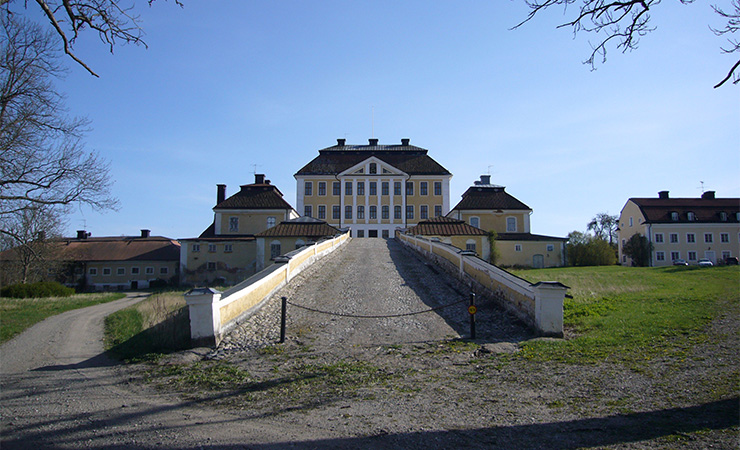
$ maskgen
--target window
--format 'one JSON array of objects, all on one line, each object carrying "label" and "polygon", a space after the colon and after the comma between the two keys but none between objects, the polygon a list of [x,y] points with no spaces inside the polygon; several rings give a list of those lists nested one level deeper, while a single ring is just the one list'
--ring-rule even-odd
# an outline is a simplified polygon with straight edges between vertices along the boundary
[{"label": "window", "polygon": [[720,236],[721,239],[719,240],[723,243],[729,243],[729,234],[727,233],[721,233]]},{"label": "window", "polygon": [[207,265],[207,270],[210,271],[215,271],[216,269],[216,263],[214,262],[208,262]]},{"label": "window", "polygon": [[139,267],[132,267],[131,270],[131,274],[134,275],[138,275],[140,272]]},{"label": "window", "polygon": [[125,275],[125,268],[117,268],[117,275]]},{"label": "window", "polygon": [[407,205],[406,208],[406,219],[414,219],[414,206],[412,205]]},{"label": "window", "polygon": [[671,215],[671,220],[674,221],[678,221],[679,219],[679,213],[677,212],[672,212]]},{"label": "window", "polygon": [[678,235],[677,233],[672,233],[669,235],[670,239],[670,243],[674,244],[679,242]]},{"label": "window", "polygon": [[517,252],[521,252],[522,250],[522,245],[520,244],[515,244],[515,251]]},{"label": "window", "polygon": [[229,231],[232,232],[238,232],[239,228],[239,218],[237,217],[230,217],[229,220]]},{"label": "window", "polygon": [[332,208],[332,219],[337,220],[338,220],[341,218],[340,213],[340,206],[338,205],[333,205]]},{"label": "window", "polygon": [[697,253],[694,251],[689,251],[688,254],[688,260],[691,261],[696,261],[697,259]]},{"label": "window", "polygon": [[420,219],[428,219],[428,207],[427,205],[424,205],[420,206]]},{"label": "window", "polygon": [[656,233],[654,237],[654,241],[657,243],[663,243],[664,241],[664,235],[661,233]]},{"label": "window", "polygon": [[516,218],[514,217],[509,217],[506,219],[507,227],[507,232],[515,232],[517,231],[517,227]]},{"label": "window", "polygon": [[480,219],[477,217],[472,217],[468,220],[470,220],[470,225],[474,227],[479,228],[480,223]]},{"label": "window", "polygon": [[632,227],[633,225],[633,217],[630,217],[629,220],[629,226]]},{"label": "window", "polygon": [[406,184],[406,194],[407,196],[411,196],[414,195],[414,185],[413,181],[407,181]]},{"label": "window", "polygon": [[725,260],[731,257],[731,252],[729,251],[722,251],[722,259]]},{"label": "window", "polygon": [[689,212],[688,211],[687,216],[688,221],[695,221],[696,219],[695,213],[693,212]]},{"label": "window", "polygon": [[150,275],[154,274],[154,268],[152,267],[146,267],[145,270],[145,274]]},{"label": "window", "polygon": [[688,244],[689,243],[695,243],[695,234],[693,233],[688,233],[686,236]]},{"label": "window", "polygon": [[387,205],[383,205],[381,208],[381,218],[385,220],[389,219],[389,206]]},{"label": "window", "polygon": [[163,275],[167,275],[168,273],[168,267],[161,267],[160,270],[160,274]]},{"label": "window", "polygon": [[369,219],[374,220],[378,219],[377,218],[377,206],[373,206],[375,205],[369,207]]},{"label": "window", "polygon": [[374,196],[378,195],[377,194],[377,182],[373,181],[369,182],[369,195]]},{"label": "window", "polygon": [[671,261],[674,261],[680,259],[680,252],[672,251],[671,254]]},{"label": "window", "polygon": [[720,212],[720,220],[724,222],[725,221],[727,221],[728,217],[726,212],[722,211],[724,212]]},{"label": "window", "polygon": [[364,206],[360,205],[358,205],[357,208],[357,219],[364,219],[365,213],[365,211]]},{"label": "window", "polygon": [[389,182],[382,182],[381,185],[381,194],[385,196],[389,195]]},{"label": "window", "polygon": [[377,164],[375,163],[370,163],[369,166],[369,173],[372,174],[377,174]]},{"label": "window", "polygon": [[216,252],[216,244],[208,244],[208,252],[212,253]]},{"label": "window", "polygon": [[434,208],[434,213],[435,217],[439,217],[442,216],[442,206],[440,205],[435,205]]},{"label": "window", "polygon": [[229,253],[233,252],[233,248],[232,244],[225,244],[224,247],[224,251],[225,253]]},{"label": "window", "polygon": [[710,233],[705,233],[704,236],[704,242],[707,243],[712,243],[713,241],[713,235]]},{"label": "window", "polygon": [[401,195],[401,182],[394,182],[394,195],[399,196]]},{"label": "window", "polygon": [[389,238],[389,230],[382,230],[381,234],[382,238],[387,239]]},{"label": "window", "polygon": [[192,252],[194,252],[195,253],[200,251],[200,245],[198,244],[193,244],[192,247]]},{"label": "window", "polygon": [[476,245],[474,240],[468,240],[466,243],[466,251],[469,251],[476,252]]},{"label": "window", "polygon": [[333,194],[334,196],[338,196],[341,195],[341,183],[337,181],[338,182],[333,182],[332,185]]},{"label": "window", "polygon": [[395,205],[394,208],[394,219],[401,219],[402,217],[402,210],[400,205]]},{"label": "window", "polygon": [[305,205],[304,208],[304,216],[309,217],[313,216],[312,215],[312,205]]},{"label": "window", "polygon": [[661,251],[657,252],[656,253],[656,260],[659,261],[665,261],[665,253]]},{"label": "window", "polygon": [[547,252],[553,252],[554,250],[554,245],[552,244],[547,244],[546,249]]},{"label": "window", "polygon": [[103,268],[102,273],[102,275],[106,276],[110,276],[111,274],[111,268]]},{"label": "window", "polygon": [[738,213],[735,213],[736,221],[739,221],[740,223],[740,212],[736,212]]},{"label": "window", "polygon": [[319,205],[318,208],[318,219],[326,219],[326,206],[324,205]]},{"label": "window", "polygon": [[434,195],[437,196],[441,196],[442,194],[442,183],[440,182],[434,182]]},{"label": "window", "polygon": [[357,195],[362,196],[366,195],[365,194],[365,183],[360,181],[358,182],[357,183]]},{"label": "window", "polygon": [[345,195],[352,195],[353,190],[352,187],[352,182],[345,182]]},{"label": "window", "polygon": [[273,259],[281,255],[281,245],[279,241],[273,241],[270,245],[270,254],[271,259]]},{"label": "window", "polygon": [[366,237],[364,235],[364,230],[357,230],[357,236],[358,238],[362,238]]},{"label": "window", "polygon": [[306,181],[304,187],[305,185],[304,192],[305,196],[311,196],[312,194],[312,187],[313,183],[309,181]]},{"label": "window", "polygon": [[352,219],[352,207],[351,205],[347,205],[346,207],[345,205],[345,219]]},{"label": "window", "polygon": [[326,194],[326,182],[319,182],[318,185],[318,195],[321,196],[325,196]]},{"label": "window", "polygon": [[267,227],[268,229],[274,227],[276,224],[276,218],[272,216],[271,216],[267,218]]},{"label": "window", "polygon": [[428,196],[428,183],[426,182],[420,182],[420,195],[426,196],[427,194]]}]

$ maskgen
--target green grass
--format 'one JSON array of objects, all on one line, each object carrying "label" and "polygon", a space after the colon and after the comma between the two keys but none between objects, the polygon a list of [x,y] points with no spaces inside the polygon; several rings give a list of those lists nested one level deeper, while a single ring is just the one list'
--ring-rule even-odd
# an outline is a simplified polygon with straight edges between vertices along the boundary
[{"label": "green grass", "polygon": [[28,298],[24,299],[0,298],[0,343],[10,340],[31,326],[49,317],[71,310],[108,302],[125,297],[122,293],[98,293],[94,294],[77,294],[70,297]]},{"label": "green grass", "polygon": [[684,355],[692,346],[708,339],[704,329],[719,314],[737,314],[740,297],[740,270],[736,267],[695,268],[691,267],[640,268],[609,266],[513,271],[530,282],[557,280],[571,287],[572,299],[566,299],[564,306],[565,326],[571,338],[560,342],[532,342],[525,345],[519,356],[534,360],[559,360],[577,363],[591,363],[606,360],[622,361],[639,367],[639,363],[663,356],[674,357]]},{"label": "green grass", "polygon": [[189,316],[182,292],[167,292],[152,295],[143,301],[125,309],[116,312],[106,317],[104,328],[104,340],[105,348],[115,357],[126,360],[135,360],[149,357],[166,352],[187,348],[190,343],[190,337]]}]

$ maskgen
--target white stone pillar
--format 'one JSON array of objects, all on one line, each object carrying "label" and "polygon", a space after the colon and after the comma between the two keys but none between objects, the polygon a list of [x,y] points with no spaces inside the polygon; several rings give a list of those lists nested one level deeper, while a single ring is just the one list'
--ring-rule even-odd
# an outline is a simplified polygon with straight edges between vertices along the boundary
[{"label": "white stone pillar", "polygon": [[563,304],[565,295],[568,287],[559,282],[547,281],[549,282],[539,282],[532,285],[535,293],[535,325],[539,333],[544,336],[563,337]]},{"label": "white stone pillar", "polygon": [[185,300],[189,310],[191,337],[192,345],[199,346],[212,346],[217,345],[221,338],[221,330],[220,311],[218,307],[218,303],[221,297],[221,292],[212,288],[194,288],[184,294]]}]

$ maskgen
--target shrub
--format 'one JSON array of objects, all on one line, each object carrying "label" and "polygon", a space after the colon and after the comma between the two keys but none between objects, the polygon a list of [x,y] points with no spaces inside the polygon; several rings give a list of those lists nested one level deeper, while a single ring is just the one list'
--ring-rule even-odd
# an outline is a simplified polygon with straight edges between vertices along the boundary
[{"label": "shrub", "polygon": [[28,284],[16,284],[4,287],[0,292],[0,296],[14,298],[35,298],[58,297],[68,297],[74,294],[75,290],[56,282],[39,282]]}]

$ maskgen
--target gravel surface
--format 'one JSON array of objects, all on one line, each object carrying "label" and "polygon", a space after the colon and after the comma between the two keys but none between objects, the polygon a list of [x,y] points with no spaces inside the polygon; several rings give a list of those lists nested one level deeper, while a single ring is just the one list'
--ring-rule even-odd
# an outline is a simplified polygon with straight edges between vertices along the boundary
[{"label": "gravel surface", "polygon": [[[735,303],[709,327],[707,340],[680,358],[653,359],[635,368],[607,360],[597,364],[534,363],[513,355],[532,334],[509,316],[488,304],[479,304],[476,342],[466,341],[469,325],[466,307],[467,290],[391,241],[358,238],[305,272],[277,294],[258,313],[243,321],[217,349],[189,352],[167,358],[156,364],[116,365],[101,353],[102,317],[135,298],[67,313],[45,321],[0,348],[0,427],[2,448],[102,448],[311,449],[400,448],[409,449],[488,448],[557,449],[738,448],[738,374],[740,347],[737,337],[739,309]],[[286,344],[277,344],[281,295],[296,305],[347,315],[389,315],[410,313],[463,301],[438,312],[379,319],[366,319],[318,313],[289,306]]]}]

